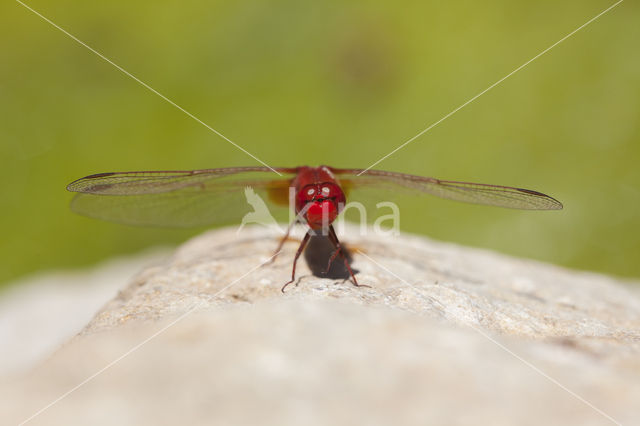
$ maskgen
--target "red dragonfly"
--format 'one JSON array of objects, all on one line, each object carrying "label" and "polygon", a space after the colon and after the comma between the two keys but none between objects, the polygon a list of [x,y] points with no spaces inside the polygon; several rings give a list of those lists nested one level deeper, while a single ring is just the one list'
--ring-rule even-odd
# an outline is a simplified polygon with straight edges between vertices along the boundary
[{"label": "red dragonfly", "polygon": [[182,171],[148,171],[100,173],[84,177],[69,184],[67,190],[78,193],[72,201],[72,210],[86,216],[130,225],[184,227],[230,223],[237,222],[248,210],[243,190],[249,186],[266,197],[272,206],[287,206],[292,193],[296,217],[279,244],[276,254],[280,251],[294,223],[302,220],[308,225],[308,229],[294,257],[291,279],[282,288],[282,292],[295,278],[296,263],[312,235],[322,234],[327,236],[335,249],[329,259],[327,270],[335,258],[340,256],[355,286],[360,286],[351,268],[343,247],[339,241],[332,224],[344,207],[347,195],[356,195],[359,190],[368,189],[381,198],[385,190],[395,193],[408,190],[412,195],[427,194],[464,202],[518,209],[541,210],[557,210],[563,207],[559,201],[540,192],[514,187],[451,181],[387,171],[355,169],[342,169],[325,166],[314,167],[303,166],[292,168],[274,168],[283,176],[274,178],[273,171],[266,167],[237,167]]}]

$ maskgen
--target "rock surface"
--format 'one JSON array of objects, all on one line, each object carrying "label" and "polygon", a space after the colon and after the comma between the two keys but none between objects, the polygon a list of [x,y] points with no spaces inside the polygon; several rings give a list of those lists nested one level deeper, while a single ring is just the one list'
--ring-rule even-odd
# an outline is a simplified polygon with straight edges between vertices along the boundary
[{"label": "rock surface", "polygon": [[43,361],[86,326],[98,310],[104,306],[106,300],[113,298],[130,280],[133,275],[151,265],[160,263],[170,257],[169,248],[156,248],[125,257],[112,258],[90,268],[70,271],[63,270],[44,272],[22,278],[10,284],[0,292],[0,379],[25,372]]},{"label": "rock surface", "polygon": [[298,243],[289,242],[273,265],[258,266],[272,255],[278,236],[261,228],[249,228],[238,237],[232,229],[209,232],[185,244],[165,264],[146,269],[99,312],[83,331],[45,363],[26,376],[0,386],[0,399],[7,402],[5,415],[13,424],[26,420],[70,390],[74,391],[29,420],[29,424],[152,424],[257,424],[268,425],[381,424],[637,424],[640,420],[640,286],[634,283],[444,243],[407,235],[396,238],[357,235],[351,228],[342,239],[355,247],[354,264],[359,282],[372,286],[357,288],[348,282],[313,277],[301,258],[298,268],[300,280],[283,294],[279,290],[290,275],[291,261]]}]

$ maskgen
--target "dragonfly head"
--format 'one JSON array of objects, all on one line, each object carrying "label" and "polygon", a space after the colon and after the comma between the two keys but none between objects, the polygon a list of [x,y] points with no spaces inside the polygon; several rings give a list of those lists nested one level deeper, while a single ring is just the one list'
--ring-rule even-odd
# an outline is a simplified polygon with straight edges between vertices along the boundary
[{"label": "dragonfly head", "polygon": [[332,223],[343,209],[346,201],[345,195],[339,186],[334,183],[325,182],[318,184],[310,184],[303,187],[296,195],[296,213],[303,211],[303,215],[311,228],[315,230],[320,229]]}]

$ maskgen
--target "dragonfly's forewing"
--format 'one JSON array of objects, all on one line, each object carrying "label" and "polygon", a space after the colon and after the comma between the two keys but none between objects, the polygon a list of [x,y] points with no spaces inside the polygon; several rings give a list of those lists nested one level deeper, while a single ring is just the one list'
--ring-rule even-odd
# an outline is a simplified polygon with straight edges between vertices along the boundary
[{"label": "dragonfly's forewing", "polygon": [[[289,186],[297,172],[296,168],[276,168],[284,176],[278,177],[267,167],[236,167],[186,171],[121,172],[96,174],[74,181],[66,189],[77,193],[72,202],[72,210],[86,216],[119,223],[144,226],[186,227],[238,223],[245,214],[256,211],[261,219],[268,220],[271,214],[277,221],[286,218]],[[549,196],[533,190],[503,186],[441,180],[433,178],[370,169],[360,176],[362,169],[333,169],[347,195],[347,201],[382,201],[402,191],[412,195],[424,193],[459,201],[517,209],[550,210],[562,209],[562,203]]]},{"label": "dragonfly's forewing", "polygon": [[434,195],[439,197],[463,202],[517,209],[538,210],[557,210],[563,208],[562,203],[547,195],[533,190],[504,186],[441,180],[429,177],[424,177],[394,172],[375,170],[369,170],[358,176],[364,169],[330,169],[337,175],[348,193],[354,195],[353,199],[357,199],[358,188],[368,189],[368,193],[379,191],[381,198],[386,194],[409,191],[414,194],[423,193]]},{"label": "dragonfly's forewing", "polygon": [[[286,205],[289,183],[295,175],[295,169],[278,169],[284,176],[279,177],[266,167],[240,167],[187,171],[127,172],[103,173],[86,177],[70,183],[66,189],[77,193],[71,204],[72,210],[82,215],[109,221],[131,225],[169,227],[186,227],[238,223],[245,214],[255,211],[265,215],[272,214],[278,219],[286,215]],[[285,208],[274,209],[277,205]]]}]

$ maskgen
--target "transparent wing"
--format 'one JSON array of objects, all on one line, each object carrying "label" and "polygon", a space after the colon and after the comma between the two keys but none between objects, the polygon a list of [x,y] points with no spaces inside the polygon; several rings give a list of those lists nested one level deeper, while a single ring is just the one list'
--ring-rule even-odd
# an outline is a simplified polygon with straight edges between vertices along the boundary
[{"label": "transparent wing", "polygon": [[378,188],[381,192],[385,191],[423,193],[434,195],[439,197],[463,202],[517,209],[538,210],[558,210],[564,208],[561,202],[547,195],[533,190],[504,186],[441,180],[435,178],[418,176],[394,172],[375,170],[369,170],[359,176],[363,169],[332,169],[333,173],[337,175],[348,193],[356,193],[358,188]]},{"label": "transparent wing", "polygon": [[285,176],[277,176],[267,167],[238,167],[187,171],[121,172],[95,174],[76,180],[67,186],[67,190],[78,193],[71,202],[72,210],[81,215],[129,225],[171,227],[188,227],[236,223],[247,213],[254,212],[253,219],[268,222],[271,217],[278,219],[287,213],[288,190],[289,184],[297,169],[282,168],[276,169]]}]

